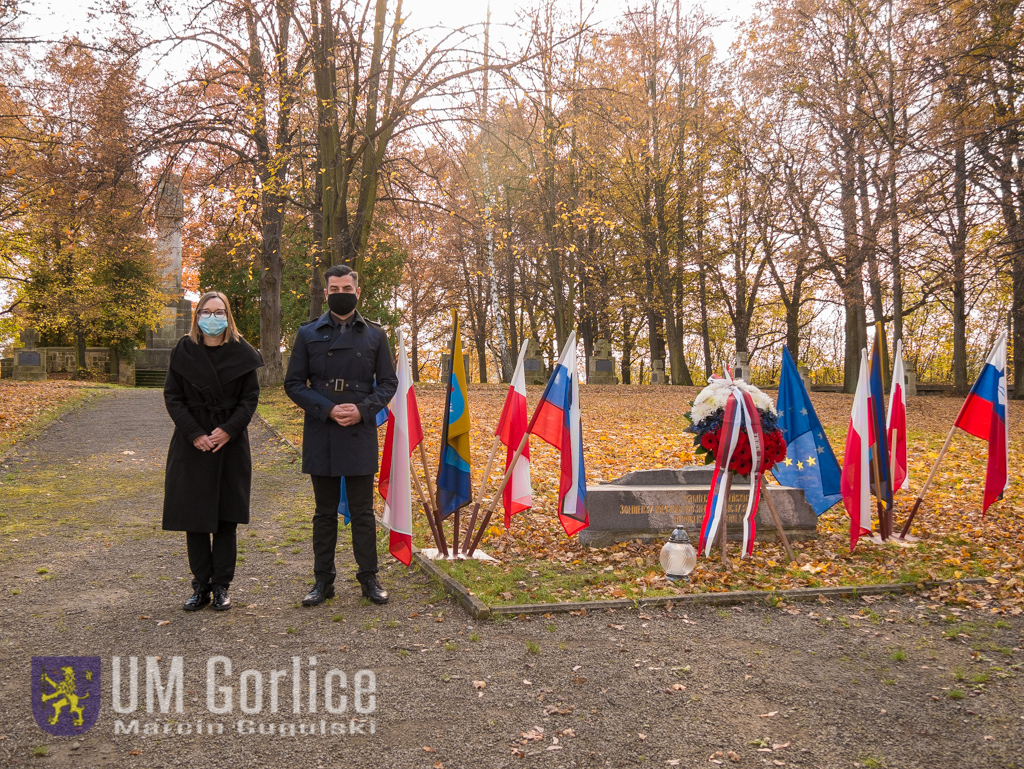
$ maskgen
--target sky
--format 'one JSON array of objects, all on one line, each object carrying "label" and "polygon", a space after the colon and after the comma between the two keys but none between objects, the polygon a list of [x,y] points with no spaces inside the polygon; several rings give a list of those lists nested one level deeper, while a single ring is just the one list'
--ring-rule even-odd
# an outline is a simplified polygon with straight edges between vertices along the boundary
[{"label": "sky", "polygon": [[[76,34],[87,38],[95,23],[88,18],[98,4],[93,0],[22,0],[22,8],[28,12],[23,31],[47,39],[59,39],[65,35]],[[486,20],[487,2],[479,0],[403,0],[403,7],[411,27],[427,27],[437,25],[449,27],[459,27]],[[754,10],[755,0],[710,0],[704,4],[708,11],[724,21],[713,36],[720,55],[724,54],[735,37],[737,23],[749,17]],[[496,0],[491,6],[492,33],[496,38],[501,36],[501,25],[513,25],[520,12],[534,4],[528,0]],[[606,27],[627,8],[640,4],[635,0],[598,0],[593,17],[598,26]],[[563,0],[566,11],[577,11],[580,0]],[[695,0],[684,0],[684,11],[697,6]],[[145,4],[136,0],[127,0],[130,7],[141,8]],[[585,0],[586,5],[593,0]]]}]

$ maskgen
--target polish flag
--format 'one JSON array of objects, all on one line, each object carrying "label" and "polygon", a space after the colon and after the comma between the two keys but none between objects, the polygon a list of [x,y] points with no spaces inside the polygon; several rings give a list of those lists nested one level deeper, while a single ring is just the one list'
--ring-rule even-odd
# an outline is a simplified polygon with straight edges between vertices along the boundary
[{"label": "polish flag", "polygon": [[[496,429],[495,434],[507,448],[505,472],[510,463],[528,428],[528,408],[525,383],[524,360],[529,341],[524,341]],[[530,449],[528,439],[523,451],[503,492],[504,520],[506,530],[510,527],[512,516],[532,506],[532,493],[530,471]]]},{"label": "polish flag", "polygon": [[890,475],[893,489],[909,489],[908,471],[905,372],[902,351],[902,339],[897,344],[890,390],[889,405],[886,422],[890,461]]},{"label": "polish flag", "polygon": [[870,458],[869,454],[870,438],[868,395],[869,388],[868,375],[869,370],[866,348],[862,353],[858,382],[848,431],[840,486],[845,506],[850,518],[850,551],[854,551],[858,538],[871,535],[871,505],[869,484],[870,470]]},{"label": "polish flag", "polygon": [[1008,485],[1007,352],[1007,337],[1004,331],[999,336],[977,380],[973,386],[955,422],[955,426],[972,435],[988,442],[988,449],[985,484],[983,498],[983,516],[991,504],[1002,497]]},{"label": "polish flag", "polygon": [[397,334],[399,351],[398,362],[398,387],[388,407],[387,429],[378,484],[378,490],[385,503],[382,522],[390,531],[389,552],[407,566],[411,564],[412,546],[412,470],[411,455],[423,437],[418,407],[402,331],[398,329]]}]

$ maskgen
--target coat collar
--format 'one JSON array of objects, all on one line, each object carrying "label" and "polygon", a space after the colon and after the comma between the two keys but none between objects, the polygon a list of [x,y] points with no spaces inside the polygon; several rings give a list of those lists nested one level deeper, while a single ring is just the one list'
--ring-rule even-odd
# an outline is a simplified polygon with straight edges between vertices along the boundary
[{"label": "coat collar", "polygon": [[[338,321],[334,320],[329,310],[318,318],[314,327],[318,330],[326,326],[333,326],[338,325]],[[354,328],[359,327],[364,327],[368,324],[356,309],[354,313],[351,323]]]},{"label": "coat collar", "polygon": [[210,387],[219,397],[223,395],[222,384],[229,382],[265,365],[260,354],[243,339],[233,342],[225,342],[215,363],[207,353],[202,343],[196,344],[186,335],[180,340],[171,357],[170,367],[179,373],[187,380],[199,387]]}]

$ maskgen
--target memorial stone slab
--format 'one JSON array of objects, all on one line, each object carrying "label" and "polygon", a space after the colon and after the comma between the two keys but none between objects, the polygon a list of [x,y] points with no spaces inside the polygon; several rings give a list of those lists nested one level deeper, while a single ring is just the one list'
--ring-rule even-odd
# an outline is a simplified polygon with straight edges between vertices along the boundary
[{"label": "memorial stone slab", "polygon": [[615,363],[610,345],[607,339],[599,339],[595,341],[594,349],[589,359],[588,384],[619,384],[615,371]]},{"label": "memorial stone slab", "polygon": [[737,351],[735,355],[732,375],[734,379],[741,379],[748,383],[750,382],[749,359],[747,351]]},{"label": "memorial stone slab", "polygon": [[547,381],[547,375],[542,357],[539,352],[536,340],[532,338],[528,340],[527,349],[524,359],[524,373],[527,385],[544,385]]},{"label": "memorial stone slab", "polygon": [[[708,466],[634,471],[606,484],[587,486],[587,502],[590,525],[579,534],[581,544],[596,547],[604,547],[619,542],[639,539],[645,542],[665,540],[676,526],[686,529],[692,541],[697,543],[714,469]],[[790,541],[817,538],[817,517],[805,498],[802,489],[773,485],[766,487]],[[737,477],[733,483],[727,509],[727,535],[730,541],[742,539],[742,518],[748,502],[749,480]],[[757,541],[773,541],[778,537],[763,494],[756,515]]]},{"label": "memorial stone slab", "polygon": [[668,384],[668,381],[665,370],[665,361],[661,359],[655,359],[652,361],[651,384],[659,385]]},{"label": "memorial stone slab", "polygon": [[35,346],[39,339],[38,332],[30,328],[26,328],[19,334],[24,347],[13,349],[12,379],[26,381],[41,381],[46,379],[46,364],[43,351],[39,350]]}]

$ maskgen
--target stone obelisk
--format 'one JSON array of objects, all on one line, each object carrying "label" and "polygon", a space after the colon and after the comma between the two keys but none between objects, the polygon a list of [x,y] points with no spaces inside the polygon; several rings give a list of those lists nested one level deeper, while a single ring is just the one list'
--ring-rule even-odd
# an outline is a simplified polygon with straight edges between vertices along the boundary
[{"label": "stone obelisk", "polygon": [[163,309],[160,326],[146,331],[146,347],[136,356],[136,380],[138,384],[161,385],[169,364],[170,352],[180,338],[188,333],[191,325],[191,302],[184,297],[182,286],[182,225],[184,210],[181,177],[175,174],[167,174],[159,184],[156,208],[157,239],[154,252],[160,264],[165,291],[170,295],[170,300]]}]

